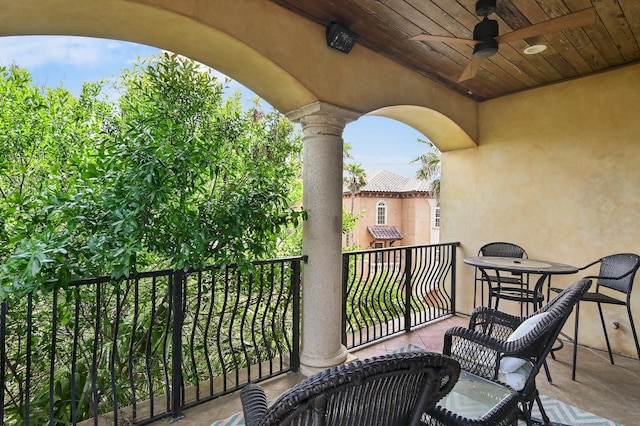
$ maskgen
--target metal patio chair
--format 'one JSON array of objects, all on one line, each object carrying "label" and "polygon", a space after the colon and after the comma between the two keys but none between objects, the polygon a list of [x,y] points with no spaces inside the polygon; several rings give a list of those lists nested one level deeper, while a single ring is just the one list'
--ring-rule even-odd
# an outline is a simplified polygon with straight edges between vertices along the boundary
[{"label": "metal patio chair", "polygon": [[[607,332],[602,308],[603,304],[626,306],[631,329],[639,359],[640,359],[640,347],[636,330],[633,319],[630,303],[634,279],[637,271],[640,266],[640,255],[629,253],[621,253],[603,257],[579,269],[584,270],[599,264],[599,270],[598,275],[585,277],[595,280],[596,284],[595,291],[585,293],[579,302],[595,302],[597,304],[606,344],[611,364],[614,364],[609,338]],[[575,380],[576,372],[577,350],[579,323],[580,303],[576,307],[573,356],[572,379]],[[613,296],[615,291],[625,296],[624,301]],[[562,290],[557,288],[553,288],[549,290],[557,292]]]},{"label": "metal patio chair", "polygon": [[[474,308],[476,305],[477,289],[480,285],[481,301],[484,301],[484,286],[487,285],[488,289],[488,302],[487,306],[492,306],[492,301],[495,300],[493,307],[497,309],[500,299],[521,302],[520,310],[522,317],[525,312],[522,304],[531,303],[536,300],[544,300],[543,296],[539,293],[538,298],[534,298],[531,290],[529,290],[529,278],[528,274],[520,274],[514,273],[504,274],[499,276],[483,274],[477,267],[475,271],[474,294]],[[477,256],[506,257],[528,259],[527,252],[520,246],[516,244],[508,242],[491,242],[481,247]],[[528,306],[526,312],[528,314]]]}]

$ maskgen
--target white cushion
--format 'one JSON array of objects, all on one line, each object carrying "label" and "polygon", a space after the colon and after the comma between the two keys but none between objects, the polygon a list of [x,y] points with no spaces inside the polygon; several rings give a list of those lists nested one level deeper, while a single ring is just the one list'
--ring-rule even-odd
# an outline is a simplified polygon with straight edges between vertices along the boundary
[{"label": "white cushion", "polygon": [[523,364],[519,368],[512,372],[504,372],[500,371],[498,375],[498,380],[508,385],[515,390],[519,391],[523,389],[530,374],[532,369],[532,363],[522,360]]},{"label": "white cushion", "polygon": [[[506,340],[509,342],[517,340],[521,338],[531,331],[536,325],[548,315],[547,311],[539,314],[534,315],[521,323]],[[513,373],[523,365],[525,364],[526,360],[513,357],[505,357],[500,360],[499,372],[506,373]]]},{"label": "white cushion", "polygon": [[507,373],[511,373],[515,371],[527,361],[521,358],[511,357],[505,357],[500,360],[499,372]]}]

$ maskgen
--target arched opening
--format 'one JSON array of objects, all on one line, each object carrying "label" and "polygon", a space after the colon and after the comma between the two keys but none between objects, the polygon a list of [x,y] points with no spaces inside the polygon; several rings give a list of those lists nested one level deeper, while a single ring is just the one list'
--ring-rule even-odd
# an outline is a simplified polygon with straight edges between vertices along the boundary
[{"label": "arched opening", "polygon": [[[352,158],[346,158],[345,179],[349,182],[366,182],[355,188],[348,188],[343,194],[343,209],[355,219],[349,245],[364,248],[381,246],[380,236],[390,232],[390,240],[385,240],[387,246],[391,240],[395,246],[439,243],[439,228],[435,227],[433,206],[437,205],[437,197],[431,189],[431,181],[418,178],[418,172],[423,166],[420,158],[431,149],[429,141],[425,135],[412,127],[398,120],[381,116],[367,115],[347,125],[344,134],[344,140],[351,148],[349,152]],[[353,172],[361,169],[364,173],[362,178],[352,176]],[[384,203],[384,215],[380,214],[380,203]]]}]

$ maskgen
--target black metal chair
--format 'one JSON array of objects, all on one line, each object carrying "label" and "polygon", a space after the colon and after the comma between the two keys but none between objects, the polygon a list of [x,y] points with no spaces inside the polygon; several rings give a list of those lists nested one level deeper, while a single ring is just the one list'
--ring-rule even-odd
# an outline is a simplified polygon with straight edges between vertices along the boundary
[{"label": "black metal chair", "polygon": [[[538,405],[544,421],[548,425],[549,420],[540,400],[535,381],[537,375],[574,306],[586,292],[591,284],[591,279],[582,279],[564,290],[534,314],[524,319],[486,307],[476,308],[471,316],[469,328],[455,327],[446,331],[443,352],[459,362],[462,369],[476,375],[492,380],[499,380],[513,387],[519,394],[520,410],[528,425],[532,425],[531,412],[535,401]],[[520,385],[512,383],[520,381]]]},{"label": "black metal chair", "polygon": [[246,426],[291,425],[305,426],[338,425],[396,426],[419,425],[422,414],[433,409],[436,403],[453,388],[460,374],[460,366],[457,361],[443,355],[429,352],[406,352],[386,355],[331,368],[310,377],[284,393],[269,408],[263,388],[252,383],[243,389],[241,396]]},{"label": "black metal chair", "polygon": [[[632,333],[639,359],[640,359],[640,347],[633,319],[630,303],[635,274],[640,266],[640,255],[629,253],[622,253],[603,257],[579,269],[584,270],[599,264],[599,270],[598,275],[585,277],[596,280],[595,291],[584,294],[580,301],[597,303],[611,365],[615,364],[607,332],[602,308],[602,304],[626,306]],[[576,367],[580,304],[576,305],[575,322],[573,360],[572,379],[575,380],[576,372]],[[606,292],[619,292],[626,296],[624,301],[602,292],[602,289]],[[556,287],[549,290],[557,292],[562,290]]]},{"label": "black metal chair", "polygon": [[[534,310],[539,307],[544,299],[543,294],[538,294],[534,295],[533,290],[529,290],[529,278],[528,274],[509,273],[509,275],[504,274],[500,275],[491,275],[476,268],[475,272],[474,295],[474,307],[476,307],[477,288],[480,284],[481,292],[481,301],[484,301],[484,289],[485,283],[488,287],[488,301],[487,306],[497,309],[500,300],[502,299],[519,302],[521,316],[529,313],[529,304],[533,304]],[[507,257],[528,259],[528,256],[525,250],[517,244],[506,242],[492,242],[481,247],[477,256]],[[523,305],[528,306],[525,312]],[[492,305],[493,299],[496,302]]]}]

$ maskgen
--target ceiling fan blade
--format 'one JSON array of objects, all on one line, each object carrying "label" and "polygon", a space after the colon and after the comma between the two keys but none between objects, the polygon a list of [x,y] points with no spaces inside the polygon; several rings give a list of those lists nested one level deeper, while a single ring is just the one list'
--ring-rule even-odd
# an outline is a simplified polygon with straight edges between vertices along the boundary
[{"label": "ceiling fan blade", "polygon": [[481,58],[474,56],[472,56],[470,61],[458,79],[458,83],[472,78],[476,75],[480,64]]},{"label": "ceiling fan blade", "polygon": [[422,34],[411,37],[410,40],[429,41],[445,42],[450,43],[456,43],[463,44],[474,45],[478,43],[478,41],[470,39],[466,39],[444,36],[433,35],[425,34]]},{"label": "ceiling fan blade", "polygon": [[597,21],[597,16],[595,6],[578,12],[575,12],[567,15],[542,22],[495,37],[498,43],[509,43],[514,41],[558,31],[595,24]]}]

